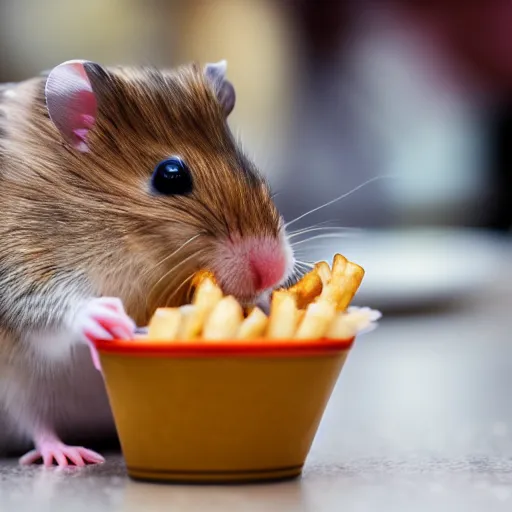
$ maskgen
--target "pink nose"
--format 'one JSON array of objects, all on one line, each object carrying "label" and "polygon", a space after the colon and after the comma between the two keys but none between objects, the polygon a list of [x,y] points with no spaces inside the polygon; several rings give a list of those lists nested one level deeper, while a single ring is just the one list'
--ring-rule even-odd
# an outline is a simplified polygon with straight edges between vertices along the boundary
[{"label": "pink nose", "polygon": [[281,251],[269,252],[271,251],[253,251],[250,257],[250,264],[254,289],[258,292],[272,287],[279,283],[284,276],[286,263],[285,256]]}]

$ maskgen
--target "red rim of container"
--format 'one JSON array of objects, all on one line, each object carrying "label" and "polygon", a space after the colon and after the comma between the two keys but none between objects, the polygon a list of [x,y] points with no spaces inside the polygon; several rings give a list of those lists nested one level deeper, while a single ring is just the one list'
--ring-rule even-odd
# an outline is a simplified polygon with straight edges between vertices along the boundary
[{"label": "red rim of container", "polygon": [[292,339],[288,340],[233,340],[211,341],[171,341],[167,342],[161,341],[152,341],[148,339],[102,341],[98,339],[95,343],[96,349],[101,353],[140,356],[192,356],[241,355],[261,355],[265,354],[280,355],[299,355],[326,354],[351,349],[354,338],[342,340],[327,339],[305,340]]}]

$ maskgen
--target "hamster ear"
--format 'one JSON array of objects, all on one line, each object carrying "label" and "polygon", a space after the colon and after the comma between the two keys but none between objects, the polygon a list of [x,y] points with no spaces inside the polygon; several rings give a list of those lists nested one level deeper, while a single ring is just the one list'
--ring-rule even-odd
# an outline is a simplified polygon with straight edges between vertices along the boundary
[{"label": "hamster ear", "polygon": [[50,118],[65,140],[73,146],[78,151],[85,152],[89,151],[87,137],[95,122],[97,113],[97,100],[85,68],[87,61],[74,60],[65,62],[52,69],[47,78],[45,89],[46,104]]},{"label": "hamster ear", "polygon": [[217,97],[222,106],[225,113],[226,117],[231,113],[235,105],[236,99],[236,95],[234,87],[225,77],[227,69],[227,60],[223,60],[216,63],[207,64],[204,69],[205,75],[212,85],[217,95]]}]

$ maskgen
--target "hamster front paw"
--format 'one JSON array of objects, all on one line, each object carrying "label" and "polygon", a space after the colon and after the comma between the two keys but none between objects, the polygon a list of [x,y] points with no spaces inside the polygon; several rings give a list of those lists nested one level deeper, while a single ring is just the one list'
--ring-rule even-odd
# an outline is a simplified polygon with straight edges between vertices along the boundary
[{"label": "hamster front paw", "polygon": [[102,297],[89,300],[78,312],[75,317],[74,326],[81,336],[86,338],[88,341],[101,340],[123,339],[124,340],[132,339],[136,326],[132,319],[128,317],[125,311],[121,300],[117,298]]},{"label": "hamster front paw", "polygon": [[115,339],[128,340],[133,339],[136,326],[132,319],[127,315],[120,299],[107,297],[90,299],[77,313],[74,319],[73,329],[80,337],[90,347],[92,359],[96,369],[101,370],[99,363],[99,358],[94,345],[94,340],[111,340]]}]

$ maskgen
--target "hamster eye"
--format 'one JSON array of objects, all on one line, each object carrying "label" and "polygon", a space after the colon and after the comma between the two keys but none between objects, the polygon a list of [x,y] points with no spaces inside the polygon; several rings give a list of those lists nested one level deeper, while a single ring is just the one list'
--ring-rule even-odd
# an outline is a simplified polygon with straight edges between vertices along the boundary
[{"label": "hamster eye", "polygon": [[156,166],[152,176],[152,186],[155,191],[161,194],[168,195],[185,195],[191,192],[193,187],[192,176],[186,164],[178,157],[172,157],[162,161]]}]

